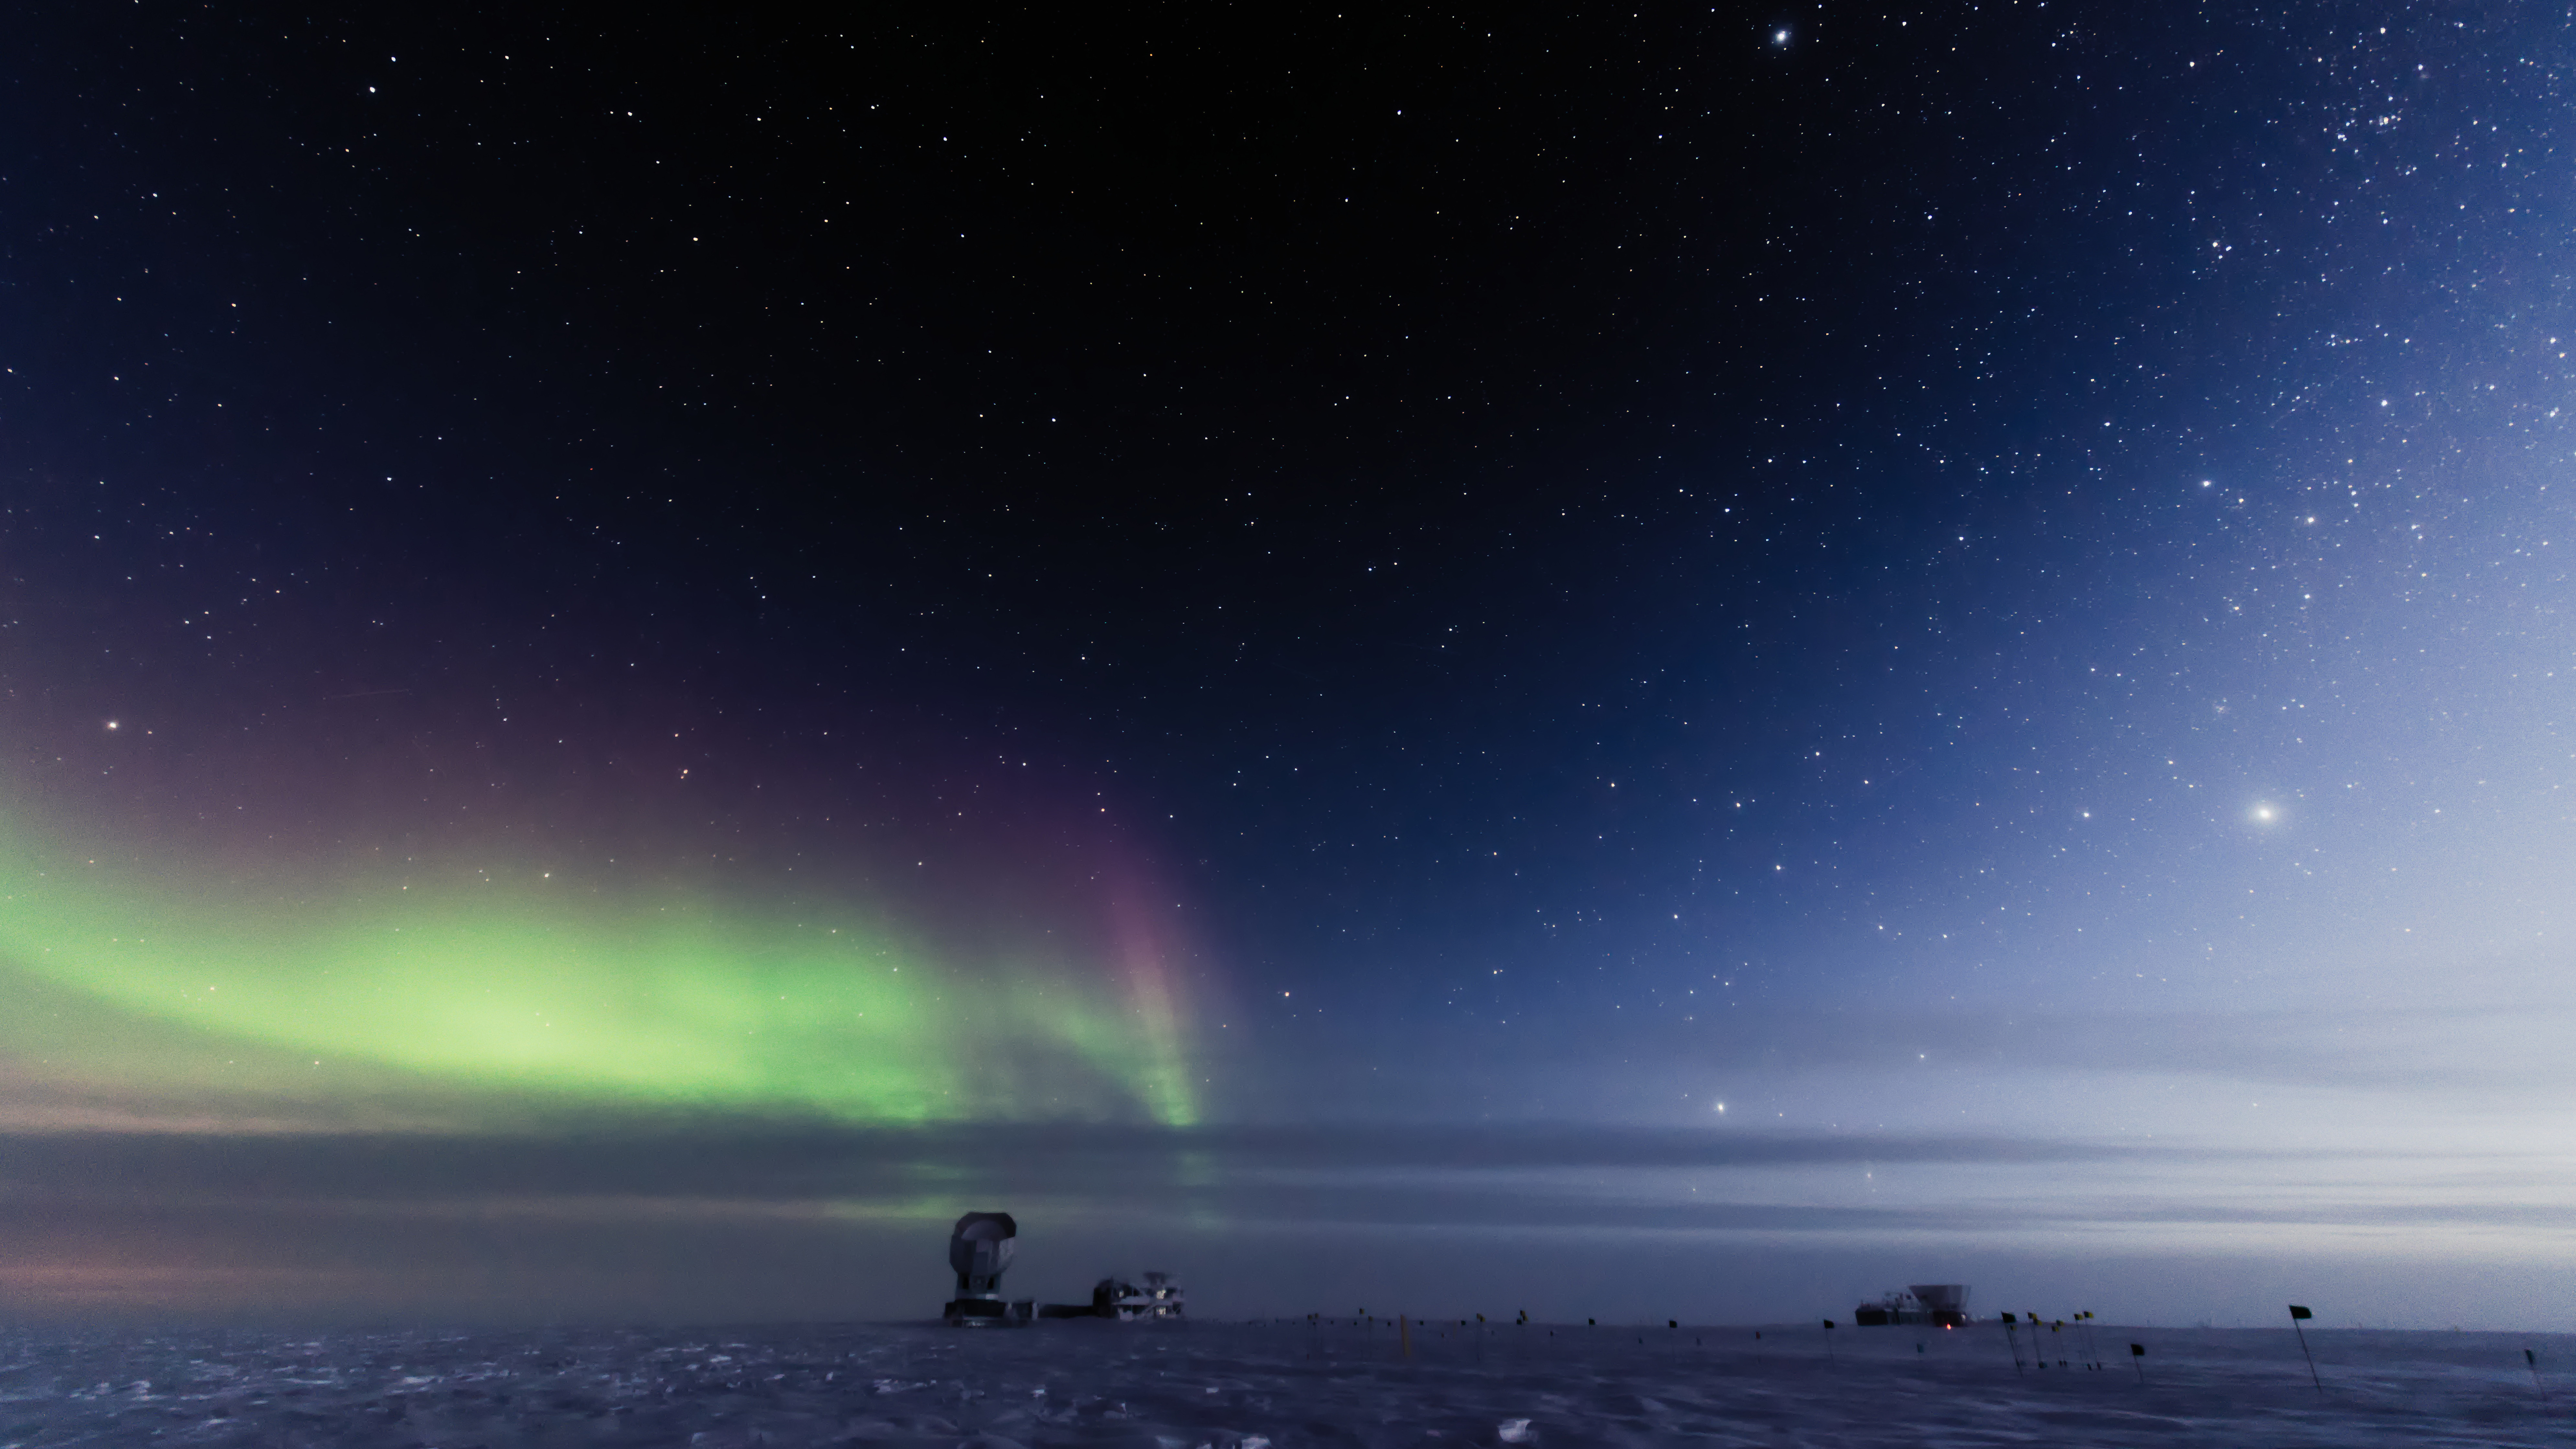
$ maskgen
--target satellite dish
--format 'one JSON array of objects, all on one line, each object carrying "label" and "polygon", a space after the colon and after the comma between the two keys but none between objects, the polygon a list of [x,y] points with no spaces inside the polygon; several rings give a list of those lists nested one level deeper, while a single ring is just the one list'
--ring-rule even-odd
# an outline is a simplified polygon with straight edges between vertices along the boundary
[{"label": "satellite dish", "polygon": [[951,1325],[1001,1325],[1025,1320],[1026,1314],[1015,1314],[999,1293],[999,1283],[1015,1252],[1016,1221],[1006,1212],[968,1212],[956,1221],[949,1244],[949,1262],[957,1274],[956,1297],[946,1305],[945,1318]]}]

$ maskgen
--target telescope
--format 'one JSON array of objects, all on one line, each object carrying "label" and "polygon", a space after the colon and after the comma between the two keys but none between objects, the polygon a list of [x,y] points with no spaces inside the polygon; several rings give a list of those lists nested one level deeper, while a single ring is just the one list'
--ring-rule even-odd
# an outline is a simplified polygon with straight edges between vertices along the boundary
[{"label": "telescope", "polygon": [[1007,1212],[968,1212],[956,1221],[949,1244],[949,1262],[957,1274],[956,1295],[944,1308],[945,1321],[952,1326],[1020,1326],[1031,1321],[1031,1302],[1008,1303],[998,1290],[1001,1277],[1011,1260],[1015,1248],[1016,1222]]}]

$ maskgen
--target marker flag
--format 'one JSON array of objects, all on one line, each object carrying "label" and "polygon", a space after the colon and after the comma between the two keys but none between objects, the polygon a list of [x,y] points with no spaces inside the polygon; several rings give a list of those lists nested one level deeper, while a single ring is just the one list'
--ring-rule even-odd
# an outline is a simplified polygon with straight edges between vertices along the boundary
[{"label": "marker flag", "polygon": [[2321,1395],[2322,1385],[2314,1364],[2312,1353],[2305,1343],[2303,1330],[2299,1328],[2300,1321],[2313,1319],[2312,1311],[2303,1305],[2288,1305],[2295,1332],[2299,1337],[2300,1346],[2311,1370],[2312,1382]]}]

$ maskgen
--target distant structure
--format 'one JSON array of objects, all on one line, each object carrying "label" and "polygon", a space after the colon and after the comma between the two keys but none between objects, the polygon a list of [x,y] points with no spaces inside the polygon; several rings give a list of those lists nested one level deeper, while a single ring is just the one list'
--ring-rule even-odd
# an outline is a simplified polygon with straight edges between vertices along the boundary
[{"label": "distant structure", "polygon": [[1855,1326],[1884,1326],[1910,1324],[1955,1328],[1970,1322],[1967,1310],[1970,1287],[1963,1284],[1915,1284],[1902,1291],[1889,1291],[1875,1303],[1863,1303],[1854,1310]]},{"label": "distant structure", "polygon": [[1146,1283],[1142,1290],[1131,1288],[1117,1300],[1121,1318],[1179,1319],[1185,1315],[1184,1290],[1170,1282],[1169,1274],[1159,1271],[1147,1271],[1142,1275]]},{"label": "distant structure", "polygon": [[1171,1282],[1168,1273],[1150,1270],[1142,1275],[1146,1283],[1142,1288],[1113,1277],[1100,1280],[1095,1286],[1090,1304],[1048,1304],[1038,1308],[1037,1317],[1049,1319],[1072,1319],[1093,1318],[1117,1321],[1178,1320],[1185,1316],[1184,1290]]},{"label": "distant structure", "polygon": [[1015,1250],[1016,1222],[1007,1212],[968,1212],[955,1222],[949,1246],[949,1262],[957,1274],[956,1297],[945,1305],[944,1317],[948,1325],[964,1327],[1017,1326],[1031,1322],[1032,1301],[1005,1302],[998,1286]]}]

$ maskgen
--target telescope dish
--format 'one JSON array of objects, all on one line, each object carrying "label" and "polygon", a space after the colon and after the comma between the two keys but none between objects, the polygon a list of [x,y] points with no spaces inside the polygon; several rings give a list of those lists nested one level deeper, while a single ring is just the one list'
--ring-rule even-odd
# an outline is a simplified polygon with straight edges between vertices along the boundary
[{"label": "telescope dish", "polygon": [[968,1212],[956,1221],[949,1246],[949,1262],[959,1276],[959,1293],[994,1291],[1015,1250],[1016,1222],[1008,1213]]},{"label": "telescope dish", "polygon": [[999,1283],[1015,1249],[1016,1223],[1009,1213],[968,1212],[956,1221],[949,1244],[949,1262],[957,1274],[956,1297],[946,1306],[946,1320],[953,1325],[1023,1322],[1028,1314],[1014,1313],[999,1293]]}]

